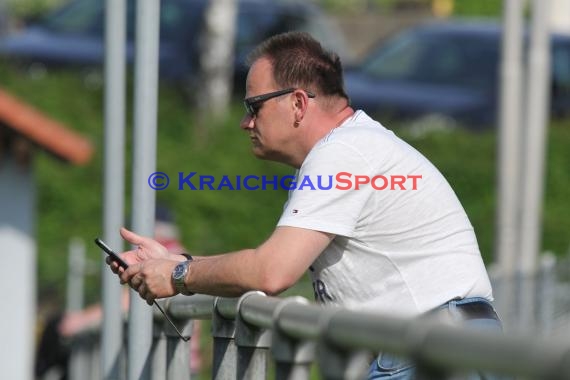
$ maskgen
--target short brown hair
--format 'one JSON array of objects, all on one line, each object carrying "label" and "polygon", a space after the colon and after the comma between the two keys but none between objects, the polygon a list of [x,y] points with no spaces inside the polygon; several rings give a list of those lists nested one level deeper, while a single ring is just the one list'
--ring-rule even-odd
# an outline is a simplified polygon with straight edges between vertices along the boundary
[{"label": "short brown hair", "polygon": [[299,87],[326,96],[338,96],[349,99],[344,89],[342,64],[339,57],[336,53],[325,50],[319,42],[306,32],[288,32],[271,37],[263,42],[249,54],[248,61],[250,65],[257,60],[264,57],[269,59],[273,67],[273,77],[277,84],[283,88],[292,87]]}]

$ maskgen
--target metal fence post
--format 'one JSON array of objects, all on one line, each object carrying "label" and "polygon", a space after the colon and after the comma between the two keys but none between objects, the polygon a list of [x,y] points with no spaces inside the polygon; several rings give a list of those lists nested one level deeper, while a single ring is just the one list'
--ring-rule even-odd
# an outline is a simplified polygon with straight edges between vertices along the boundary
[{"label": "metal fence post", "polygon": [[540,274],[538,300],[537,304],[538,314],[538,329],[544,336],[551,332],[553,326],[555,298],[556,296],[555,288],[556,280],[556,276],[555,269],[557,260],[555,255],[550,252],[547,252],[542,255],[540,262]]},{"label": "metal fence post", "polygon": [[518,316],[517,327],[521,332],[526,331],[531,331],[535,332],[536,328],[536,318],[535,311],[537,295],[537,285],[536,281],[538,276],[536,269],[525,271],[519,270],[517,274],[518,286],[517,285],[518,299],[518,309],[517,307]]},{"label": "metal fence post", "polygon": [[72,342],[70,351],[71,353],[68,365],[69,377],[71,379],[96,379],[98,374],[95,371],[99,368],[95,368],[98,364],[94,362],[95,357],[93,354],[97,347],[96,339],[98,339],[94,332],[88,331],[75,336]]},{"label": "metal fence post", "polygon": [[276,364],[276,380],[301,380],[310,378],[310,367],[315,358],[315,341],[295,339],[283,333],[279,323],[282,313],[286,306],[294,303],[309,304],[308,300],[302,297],[292,297],[284,300],[278,305],[273,314],[274,325],[272,331],[271,352]]},{"label": "metal fence post", "polygon": [[[104,95],[104,137],[103,146],[104,150],[103,221],[103,237],[110,246],[122,252],[123,243],[118,233],[120,227],[124,225],[125,183],[125,165],[126,73],[126,37],[127,9],[126,0],[104,0],[105,10],[104,16],[105,26]],[[119,282],[100,256],[103,316],[101,343],[101,379],[108,380],[123,379],[126,373],[125,347],[123,343],[124,327],[121,303],[122,288]]]},{"label": "metal fence post", "polygon": [[[158,89],[160,10],[161,2],[150,0],[136,0],[136,26],[134,81],[134,117],[132,173],[132,229],[138,234],[152,236],[154,232],[156,192],[147,185],[148,175],[156,171],[156,160]],[[153,321],[152,311],[146,303],[141,300],[137,293],[131,290],[128,331],[129,336],[127,375],[128,380],[146,380],[150,378],[150,354],[152,346],[152,331]]]},{"label": "metal fence post", "polygon": [[235,342],[237,346],[237,380],[248,379],[263,379],[267,378],[267,373],[269,353],[269,348],[271,344],[271,331],[259,328],[244,321],[240,314],[243,303],[248,297],[254,294],[258,294],[265,295],[261,292],[254,291],[244,294],[239,300],[237,306]]},{"label": "metal fence post", "polygon": [[323,311],[319,319],[320,338],[317,343],[317,360],[321,373],[322,378],[328,380],[354,380],[366,378],[368,368],[371,355],[370,353],[362,350],[352,351],[341,348],[331,342],[328,337],[331,322],[340,309],[331,309],[328,311]]},{"label": "metal fence post", "polygon": [[228,305],[229,300],[218,297],[215,298],[212,316],[212,335],[214,340],[213,357],[213,373],[212,378],[215,380],[232,380],[236,379],[237,369],[237,348],[235,344],[235,336],[236,326],[235,319],[226,318],[222,313],[222,309],[233,309],[233,316],[235,316],[235,308],[237,304],[237,300],[233,299],[233,305]]},{"label": "metal fence post", "polygon": [[101,349],[100,338],[99,334],[92,334],[91,347],[90,358],[91,372],[91,378],[94,380],[102,379],[101,372]]},{"label": "metal fence post", "polygon": [[150,361],[151,365],[150,370],[150,375],[152,380],[161,380],[165,378],[166,372],[167,341],[165,331],[162,320],[158,320],[155,315],[152,328],[153,332],[150,353]]},{"label": "metal fence post", "polygon": [[74,311],[81,310],[84,305],[84,282],[86,263],[85,244],[83,240],[79,238],[72,238],[69,243],[68,260],[67,286],[66,293],[66,311]]},{"label": "metal fence post", "polygon": [[[173,319],[173,321],[184,337],[190,337],[189,341],[182,340],[172,326],[165,320],[163,322],[164,329],[167,339],[167,349],[166,378],[167,380],[190,379],[191,375],[190,364],[191,366],[190,344],[194,323],[194,321],[190,319],[180,320]],[[167,306],[164,310],[168,310]]]},{"label": "metal fence post", "polygon": [[322,378],[328,380],[358,380],[366,378],[366,371],[368,367],[371,354],[365,351],[351,351],[342,349],[335,346],[330,343],[325,339],[321,339],[318,343],[317,350],[317,358]]},{"label": "metal fence post", "polygon": [[[190,346],[189,341],[182,340],[176,331],[158,310],[155,306],[154,309],[153,343],[151,353],[152,366],[151,371],[152,379],[161,380],[166,378],[174,380],[181,379],[190,379]],[[171,319],[184,337],[191,337],[193,322],[190,320],[181,320]],[[160,302],[164,310],[168,310],[168,306],[171,300],[168,299]]]}]

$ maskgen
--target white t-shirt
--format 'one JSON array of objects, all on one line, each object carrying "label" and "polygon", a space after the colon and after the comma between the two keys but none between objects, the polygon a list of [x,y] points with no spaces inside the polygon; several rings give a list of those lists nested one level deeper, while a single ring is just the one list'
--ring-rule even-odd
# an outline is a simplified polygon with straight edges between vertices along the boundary
[{"label": "white t-shirt", "polygon": [[419,152],[361,111],[357,111],[353,116],[317,143],[306,158],[297,174],[296,188],[291,190],[278,225],[298,227],[335,234],[335,238],[309,268],[316,300],[358,310],[371,310],[395,314],[412,316],[434,308],[454,298],[481,297],[492,300],[492,290],[480,253],[472,225],[451,187],[439,171]]}]

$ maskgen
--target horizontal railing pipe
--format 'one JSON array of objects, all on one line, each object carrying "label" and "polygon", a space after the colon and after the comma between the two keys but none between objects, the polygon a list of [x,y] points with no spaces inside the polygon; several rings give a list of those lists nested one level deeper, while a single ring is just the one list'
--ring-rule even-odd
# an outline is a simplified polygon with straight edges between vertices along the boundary
[{"label": "horizontal railing pipe", "polygon": [[273,327],[273,317],[274,311],[279,303],[283,301],[283,299],[272,297],[268,297],[260,293],[249,293],[240,304],[239,314],[244,321],[257,327],[269,329]]},{"label": "horizontal railing pipe", "polygon": [[227,298],[217,297],[214,301],[214,307],[217,313],[224,318],[229,319],[235,319],[238,313],[237,308],[238,303],[239,299],[237,298]]},{"label": "horizontal railing pipe", "polygon": [[[212,319],[212,334],[214,342],[213,379],[265,379],[270,351],[275,364],[277,379],[308,379],[310,363],[315,361],[315,348],[323,379],[359,379],[366,366],[366,355],[378,352],[389,352],[416,360],[420,371],[428,370],[440,373],[475,370],[538,379],[570,379],[570,343],[561,336],[551,337],[514,334],[499,334],[489,331],[460,328],[429,318],[406,318],[347,310],[336,307],[319,306],[299,297],[284,298],[268,297],[260,292],[250,292],[239,298],[225,298],[197,295],[190,297],[179,296],[159,302],[180,328],[184,336],[190,336],[192,319]],[[176,378],[187,377],[189,365],[188,342],[179,339],[170,325],[164,322],[164,317],[155,309],[155,355],[150,363],[156,367],[153,371],[154,377]],[[71,366],[72,372],[87,365],[87,352],[97,349],[91,337],[97,329],[89,329],[74,338]],[[167,350],[165,360],[164,338]]]},{"label": "horizontal railing pipe", "polygon": [[199,294],[189,297],[180,295],[170,299],[166,307],[169,314],[176,319],[197,319],[204,320],[211,319],[214,306],[214,297],[205,295],[197,295]]},{"label": "horizontal railing pipe", "polygon": [[280,317],[276,322],[281,331],[285,333],[289,336],[296,339],[305,339],[316,340],[320,334],[320,327],[321,315],[324,307],[312,304],[304,304],[296,302],[286,304],[280,312]]},{"label": "horizontal railing pipe", "polygon": [[387,351],[395,354],[406,355],[412,354],[412,348],[407,340],[411,321],[407,319],[386,316],[370,313],[365,313],[346,310],[338,310],[329,319],[325,333],[327,340],[340,347],[351,349],[368,349],[372,351]]}]

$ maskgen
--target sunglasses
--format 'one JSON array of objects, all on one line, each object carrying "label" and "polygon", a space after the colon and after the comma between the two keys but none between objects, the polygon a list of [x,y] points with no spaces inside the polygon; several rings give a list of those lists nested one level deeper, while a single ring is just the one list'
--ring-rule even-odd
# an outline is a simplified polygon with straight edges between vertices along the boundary
[{"label": "sunglasses", "polygon": [[[268,100],[277,97],[294,92],[297,88],[288,88],[264,94],[259,95],[244,99],[244,105],[246,109],[247,114],[251,117],[255,117],[259,111],[263,103]],[[315,98],[315,94],[305,90],[309,98]]]}]

